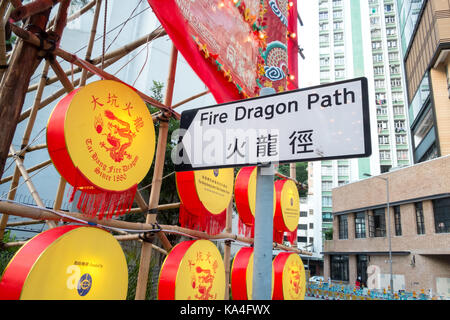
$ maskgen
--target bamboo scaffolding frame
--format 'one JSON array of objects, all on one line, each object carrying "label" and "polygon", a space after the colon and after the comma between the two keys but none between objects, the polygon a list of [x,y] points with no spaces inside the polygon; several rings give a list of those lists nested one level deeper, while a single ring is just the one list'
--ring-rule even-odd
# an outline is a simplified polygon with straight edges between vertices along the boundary
[{"label": "bamboo scaffolding frame", "polygon": [[[47,160],[27,169],[27,173],[31,173],[40,169],[48,165],[52,164],[52,162],[51,160]],[[14,175],[11,175],[0,180],[0,185],[8,182],[12,180],[14,180]],[[16,183],[14,184],[12,184],[10,189],[17,187]],[[10,199],[8,200],[12,200],[14,199]]]},{"label": "bamboo scaffolding frame", "polygon": [[[4,201],[0,201],[0,212],[4,212],[7,214],[19,216],[36,220],[49,220],[71,222],[75,219],[110,228],[125,229],[131,230],[138,232],[144,233],[154,229],[154,225],[136,222],[128,222],[114,219],[100,220],[96,218],[88,217],[82,214],[73,212],[64,212],[65,218],[44,208],[23,205],[11,202]],[[249,238],[231,233],[225,232],[214,235],[210,235],[204,232],[171,225],[160,225],[162,232],[167,233],[183,234],[190,237],[200,239],[208,239],[214,241],[227,240],[236,241],[250,245],[253,244],[253,238]],[[273,248],[297,253],[302,255],[311,256],[312,252],[309,252],[275,243],[273,243]]]},{"label": "bamboo scaffolding frame", "polygon": [[[55,221],[82,222],[108,227],[121,234],[114,237],[119,241],[142,241],[140,266],[135,299],[145,299],[151,250],[156,250],[167,256],[172,247],[165,234],[182,234],[193,238],[225,241],[224,258],[227,285],[226,298],[228,299],[230,280],[230,265],[231,241],[238,241],[249,245],[253,245],[253,239],[233,234],[231,225],[232,213],[232,201],[227,210],[226,228],[224,232],[216,235],[209,235],[205,232],[169,225],[161,225],[162,231],[156,233],[164,248],[142,240],[139,236],[153,229],[156,218],[155,212],[179,208],[181,203],[159,204],[163,168],[166,149],[168,124],[158,116],[179,118],[179,114],[172,110],[209,93],[209,89],[172,105],[177,55],[177,50],[173,45],[165,102],[161,103],[143,93],[137,91],[143,100],[159,108],[161,110],[152,116],[154,121],[160,121],[160,131],[155,159],[151,193],[147,203],[138,190],[135,197],[138,208],[131,209],[129,213],[148,212],[146,223],[127,222],[115,219],[101,220],[72,212],[59,211],[66,182],[62,176],[55,198],[54,210],[50,211],[45,208],[28,174],[51,163],[50,159],[29,169],[24,168],[22,158],[27,152],[43,149],[47,145],[27,146],[37,112],[77,86],[83,86],[90,77],[97,75],[103,78],[121,81],[96,66],[105,61],[105,68],[113,64],[139,47],[153,40],[166,35],[165,31],[161,26],[145,36],[111,52],[90,60],[95,39],[101,0],[93,0],[76,13],[68,18],[66,13],[70,0],[35,0],[33,5],[21,6],[20,1],[11,1],[16,8],[12,12],[14,17],[29,16],[33,13],[42,11],[51,7],[46,7],[50,1],[55,3],[60,2],[58,16],[48,24],[47,29],[53,28],[61,34],[67,22],[77,18],[96,5],[86,56],[84,60],[58,47],[49,52],[50,44],[44,41],[42,49],[72,64],[71,70],[63,70],[59,62],[54,59],[47,60],[39,84],[28,85],[28,92],[38,90],[33,107],[21,113],[18,123],[29,118],[28,125],[31,129],[24,135],[22,150],[17,154],[11,145],[11,155],[15,161],[18,174],[17,180],[22,175],[33,198],[41,208],[23,205],[6,201],[0,201],[0,211],[5,217],[11,214],[34,220],[7,224],[4,226],[28,225],[47,222],[51,227],[55,225]],[[40,40],[33,34],[15,25],[10,24],[12,31],[20,38],[36,47],[40,47]],[[42,101],[42,92],[46,85],[51,84],[59,80],[64,87],[55,92]],[[309,252],[274,243],[274,248],[310,256]],[[290,178],[278,173],[279,177],[293,180],[297,185],[304,186],[295,179],[291,166]],[[0,244],[3,248],[22,245],[26,242],[11,242],[6,244]],[[68,75],[81,72],[81,77],[72,82],[68,79]],[[46,77],[50,65],[57,76],[50,79]],[[14,175],[1,180],[0,184],[14,179]],[[4,232],[4,227],[0,224],[0,232]],[[33,6],[40,3],[39,8]]]},{"label": "bamboo scaffolding frame", "polygon": [[[148,205],[149,210],[157,208],[159,200],[162,181],[163,171],[166,151],[168,132],[168,121],[164,121],[160,122],[157,147],[156,151],[152,184]],[[146,289],[147,287],[152,247],[147,242],[143,242],[142,244],[137,284],[135,298],[137,300],[145,300]],[[172,43],[172,50],[165,99],[165,105],[171,105],[172,103],[174,85],[177,62],[178,52],[174,45]],[[146,223],[156,223],[156,215],[152,214],[147,216]]]},{"label": "bamboo scaffolding frame", "polygon": [[[47,106],[59,98],[67,92],[65,88],[61,88],[48,97],[44,100],[42,101],[38,107],[39,110]],[[28,109],[21,113],[18,123],[28,118],[31,112],[31,109]],[[106,67],[111,65],[123,57],[116,57],[105,62],[105,67]],[[72,84],[75,88],[80,82],[80,79],[76,79]],[[96,74],[89,72],[88,75],[88,79],[96,75]]]},{"label": "bamboo scaffolding frame", "polygon": [[[23,160],[25,157],[24,147],[28,145],[29,139],[36,120],[38,110],[38,106],[41,100],[43,91],[45,86],[44,78],[45,78],[48,72],[49,67],[49,63],[46,61],[43,68],[41,79],[39,85],[30,114],[27,125],[24,132],[22,140],[22,150],[15,156],[22,157]],[[8,200],[14,200],[16,193],[16,189],[18,185],[20,176],[20,171],[18,165],[14,169],[13,175],[11,177],[12,183],[11,181],[10,190],[8,194]],[[9,218],[8,215],[2,215],[0,222],[0,243],[3,238],[4,233],[7,222]],[[42,164],[34,166],[38,168],[29,168],[34,171],[40,169]],[[0,181],[0,185],[7,181],[10,181],[5,178]]]},{"label": "bamboo scaffolding frame", "polygon": [[[28,153],[39,150],[45,149],[47,148],[47,144],[38,144],[40,145],[31,146],[31,145],[24,148],[17,153],[17,156],[20,156],[26,153]],[[8,155],[8,157],[12,157],[13,156],[10,152]]]},{"label": "bamboo scaffolding frame", "polygon": [[[15,163],[16,161],[16,166],[19,170],[29,190],[31,195],[38,206],[43,207],[45,207],[45,205],[42,201],[34,185],[29,176],[27,171],[23,165],[22,160],[18,157],[14,157]],[[52,221],[47,221],[47,225],[51,228],[55,227],[57,225]],[[12,154],[16,153],[15,152],[14,148],[11,145],[10,149]]]},{"label": "bamboo scaffolding frame", "polygon": [[[96,0],[95,3],[95,9],[93,21],[91,29],[90,40],[89,38],[88,46],[86,51],[85,60],[88,61],[91,57],[95,38],[97,30],[97,26],[101,7],[102,1],[103,0]],[[83,68],[82,73],[80,80],[80,86],[84,86],[86,84],[87,76],[87,70]]]},{"label": "bamboo scaffolding frame", "polygon": [[11,18],[16,22],[22,20],[23,20],[31,16],[51,8],[54,5],[61,1],[62,0],[35,0],[25,5],[23,5],[14,9],[11,14]]}]

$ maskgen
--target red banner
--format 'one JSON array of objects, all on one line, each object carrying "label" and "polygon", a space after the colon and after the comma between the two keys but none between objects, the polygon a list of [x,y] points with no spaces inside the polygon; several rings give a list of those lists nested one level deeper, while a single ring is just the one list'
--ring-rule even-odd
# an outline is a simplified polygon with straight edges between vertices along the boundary
[{"label": "red banner", "polygon": [[260,88],[269,86],[274,88],[278,92],[286,90],[287,80],[293,72],[289,72],[288,57],[288,38],[292,39],[292,32],[288,30],[289,15],[292,11],[296,19],[297,14],[293,12],[291,3],[286,0],[219,0],[215,1],[207,0],[148,0],[156,15],[177,48],[200,78],[208,87],[218,103],[237,100],[258,95]]}]

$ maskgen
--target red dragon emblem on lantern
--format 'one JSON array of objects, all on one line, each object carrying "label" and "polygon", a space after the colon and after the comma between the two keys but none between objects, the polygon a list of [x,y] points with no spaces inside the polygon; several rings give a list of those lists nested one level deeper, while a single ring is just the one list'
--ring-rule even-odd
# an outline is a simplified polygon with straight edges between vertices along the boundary
[{"label": "red dragon emblem on lantern", "polygon": [[[132,144],[133,140],[136,135],[131,129],[131,127],[129,123],[115,116],[113,112],[105,109],[104,114],[106,122],[106,128],[104,125],[104,119],[100,114],[95,118],[94,125],[96,132],[106,137],[106,142],[104,141],[100,142],[100,146],[106,150],[111,158],[116,162],[122,162],[124,158],[131,159],[133,156],[126,151]],[[105,128],[105,132],[103,132]]]}]

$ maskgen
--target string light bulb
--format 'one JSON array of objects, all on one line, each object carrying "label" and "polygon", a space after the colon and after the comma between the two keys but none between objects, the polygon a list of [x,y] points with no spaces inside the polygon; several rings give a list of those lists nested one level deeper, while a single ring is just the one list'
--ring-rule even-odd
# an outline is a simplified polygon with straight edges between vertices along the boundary
[{"label": "string light bulb", "polygon": [[295,76],[291,74],[289,76],[289,80],[294,81],[295,80]]},{"label": "string light bulb", "polygon": [[295,34],[297,33],[289,33],[289,37],[293,38],[294,39],[295,39],[297,35]]},{"label": "string light bulb", "polygon": [[220,1],[218,5],[219,8],[223,8],[225,5],[226,4],[222,1]]},{"label": "string light bulb", "polygon": [[291,0],[289,3],[289,7],[291,8],[295,5],[294,4]]}]

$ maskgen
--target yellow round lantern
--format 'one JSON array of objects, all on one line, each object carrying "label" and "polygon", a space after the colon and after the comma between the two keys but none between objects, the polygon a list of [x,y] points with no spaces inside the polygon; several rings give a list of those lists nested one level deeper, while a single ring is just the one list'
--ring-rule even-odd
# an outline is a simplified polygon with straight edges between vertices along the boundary
[{"label": "yellow round lantern", "polygon": [[205,240],[193,240],[179,243],[171,251],[166,258],[161,268],[158,286],[158,300],[223,300],[225,297],[225,270],[221,254],[217,248],[211,241]]},{"label": "yellow round lantern", "polygon": [[0,299],[19,300],[126,300],[128,285],[128,272],[127,263],[120,245],[111,234],[97,227],[73,226],[62,226],[45,231],[28,241],[15,255],[6,268],[0,283]]},{"label": "yellow round lantern", "polygon": [[106,212],[108,217],[115,213],[122,214],[130,207],[134,199],[138,183],[143,179],[148,172],[154,157],[155,145],[155,133],[152,117],[145,103],[132,87],[120,82],[108,80],[100,80],[75,90],[59,101],[52,113],[47,124],[47,142],[49,155],[56,169],[74,189],[72,199],[75,191],[80,190],[82,194],[77,205],[82,212],[92,215],[98,214],[101,219]]},{"label": "yellow round lantern", "polygon": [[282,252],[276,256],[273,262],[273,291],[272,300],[304,300],[306,289],[306,279],[304,265],[299,255],[294,253]]}]

